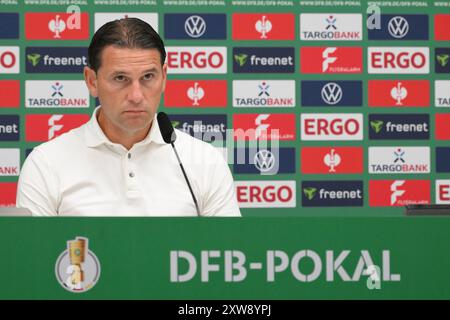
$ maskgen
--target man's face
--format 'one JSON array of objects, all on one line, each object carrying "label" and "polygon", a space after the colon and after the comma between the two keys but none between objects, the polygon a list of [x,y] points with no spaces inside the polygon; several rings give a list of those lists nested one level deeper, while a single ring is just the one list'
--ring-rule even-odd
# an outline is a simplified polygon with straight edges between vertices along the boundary
[{"label": "man's face", "polygon": [[131,49],[106,46],[101,53],[101,65],[96,74],[93,70],[87,67],[85,69],[85,79],[92,96],[98,97],[101,104],[102,123],[108,130],[118,134],[132,135],[143,130],[148,130],[160,103],[161,94],[164,92],[167,72],[167,65],[162,66],[160,54],[157,49]]}]

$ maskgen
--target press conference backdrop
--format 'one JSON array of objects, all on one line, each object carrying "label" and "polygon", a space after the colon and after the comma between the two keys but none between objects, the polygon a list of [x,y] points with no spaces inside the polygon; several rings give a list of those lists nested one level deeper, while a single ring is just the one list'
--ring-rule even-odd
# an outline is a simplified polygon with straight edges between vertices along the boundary
[{"label": "press conference backdrop", "polygon": [[[110,0],[78,1],[0,0],[0,205],[14,206],[20,166],[32,148],[86,122],[97,102],[90,97],[83,81],[82,71],[87,59],[87,46],[92,35],[104,22],[123,17],[138,17],[150,23],[164,38],[168,54],[169,78],[160,109],[168,113],[177,128],[204,139],[214,133],[221,133],[223,138],[213,142],[228,158],[236,183],[237,196],[244,216],[261,215],[301,216],[306,215],[402,215],[404,204],[419,203],[450,203],[450,1],[198,1]],[[225,136],[226,129],[249,129],[247,137]],[[368,4],[377,4],[380,16],[367,13]],[[266,146],[239,143],[239,139],[266,142]],[[244,164],[236,161],[239,154],[247,158]]]}]

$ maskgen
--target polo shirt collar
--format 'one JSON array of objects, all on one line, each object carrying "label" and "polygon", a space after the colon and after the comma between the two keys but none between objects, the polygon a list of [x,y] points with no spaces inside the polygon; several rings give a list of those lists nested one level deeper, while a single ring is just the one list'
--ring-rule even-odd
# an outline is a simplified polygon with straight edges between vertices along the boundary
[{"label": "polo shirt collar", "polygon": [[[102,130],[98,122],[97,117],[98,112],[101,107],[100,105],[94,109],[93,115],[85,127],[85,131],[86,145],[89,147],[96,147],[105,144],[113,144],[106,136]],[[163,139],[160,132],[156,113],[155,115],[152,124],[151,128],[147,136],[141,141],[136,143],[135,145],[145,145],[154,142],[158,144],[166,144]]]}]

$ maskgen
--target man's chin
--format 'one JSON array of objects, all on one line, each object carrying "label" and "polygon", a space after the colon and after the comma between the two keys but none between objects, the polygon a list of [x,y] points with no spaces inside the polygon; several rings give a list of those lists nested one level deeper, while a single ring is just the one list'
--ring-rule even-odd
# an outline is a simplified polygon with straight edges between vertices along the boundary
[{"label": "man's chin", "polygon": [[151,126],[152,121],[149,119],[145,119],[145,120],[141,118],[132,119],[128,118],[130,119],[126,119],[122,124],[123,129],[124,128],[129,132],[133,132],[133,131],[137,132],[141,132],[143,130],[148,130]]}]

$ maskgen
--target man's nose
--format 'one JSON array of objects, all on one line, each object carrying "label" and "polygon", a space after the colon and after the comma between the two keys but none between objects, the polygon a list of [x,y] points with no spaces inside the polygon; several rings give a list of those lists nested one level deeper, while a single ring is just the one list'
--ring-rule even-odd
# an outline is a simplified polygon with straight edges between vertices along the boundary
[{"label": "man's nose", "polygon": [[143,94],[141,84],[138,82],[140,81],[134,81],[131,83],[130,90],[128,93],[128,100],[136,104],[141,102],[143,98]]}]

